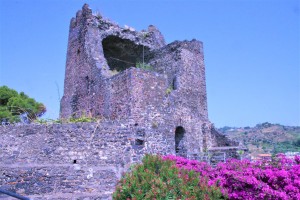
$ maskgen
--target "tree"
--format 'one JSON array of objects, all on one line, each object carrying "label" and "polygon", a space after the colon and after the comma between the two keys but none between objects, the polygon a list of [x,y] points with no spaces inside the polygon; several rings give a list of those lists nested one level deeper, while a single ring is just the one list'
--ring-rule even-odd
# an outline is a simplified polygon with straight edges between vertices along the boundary
[{"label": "tree", "polygon": [[0,89],[0,122],[11,122],[9,123],[24,121],[29,123],[34,120],[38,117],[42,116],[46,111],[46,107],[41,103],[35,101],[35,99],[31,98],[28,96],[23,92],[18,93],[18,92],[5,86],[1,86]]},{"label": "tree", "polygon": [[300,138],[298,138],[297,141],[294,142],[294,145],[298,147],[300,147]]}]

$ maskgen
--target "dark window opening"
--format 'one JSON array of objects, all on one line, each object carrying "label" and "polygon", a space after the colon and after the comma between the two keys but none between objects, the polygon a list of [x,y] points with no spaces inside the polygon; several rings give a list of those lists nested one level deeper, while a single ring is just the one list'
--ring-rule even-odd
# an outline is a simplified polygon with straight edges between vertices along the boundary
[{"label": "dark window opening", "polygon": [[144,145],[144,140],[138,139],[136,139],[135,142],[136,145]]},{"label": "dark window opening", "polygon": [[185,151],[184,140],[185,129],[181,126],[178,126],[175,131],[175,150],[176,154],[181,155],[183,155]]},{"label": "dark window opening", "polygon": [[77,160],[73,160],[73,164],[76,164],[77,162]]},{"label": "dark window opening", "polygon": [[176,77],[174,77],[172,83],[172,89],[175,90],[177,89],[177,81]]},{"label": "dark window opening", "polygon": [[77,55],[81,54],[80,53],[80,49],[77,50]]},{"label": "dark window opening", "polygon": [[107,62],[107,63],[112,71],[118,71],[118,72],[126,70],[128,68],[132,67],[136,67],[137,62],[138,63],[147,63],[148,61],[147,56],[149,53],[150,49],[147,47],[142,45],[138,45],[136,44],[132,41],[128,39],[122,39],[116,36],[109,36],[102,40],[102,42],[104,55]]}]

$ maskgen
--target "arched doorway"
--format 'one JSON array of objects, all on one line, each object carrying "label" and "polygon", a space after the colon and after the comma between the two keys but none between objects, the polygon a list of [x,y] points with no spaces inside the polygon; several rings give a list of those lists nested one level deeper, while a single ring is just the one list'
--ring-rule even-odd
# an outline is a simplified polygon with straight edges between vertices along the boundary
[{"label": "arched doorway", "polygon": [[185,156],[186,152],[186,150],[184,142],[185,129],[181,126],[177,126],[179,127],[176,127],[175,134],[175,149],[176,155],[181,156]]}]

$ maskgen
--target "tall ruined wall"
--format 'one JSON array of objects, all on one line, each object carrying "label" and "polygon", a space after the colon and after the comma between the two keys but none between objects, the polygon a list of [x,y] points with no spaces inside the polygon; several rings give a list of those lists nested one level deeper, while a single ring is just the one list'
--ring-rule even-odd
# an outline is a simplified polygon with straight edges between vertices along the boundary
[{"label": "tall ruined wall", "polygon": [[205,70],[202,43],[193,39],[192,41],[174,42],[162,48],[152,51],[148,58],[151,66],[159,73],[164,74],[167,78],[168,95],[163,103],[164,107],[164,111],[162,112],[165,116],[165,120],[167,121],[175,127],[182,127],[186,130],[183,139],[185,150],[189,153],[200,152],[212,146],[212,139],[210,129],[206,131],[204,124],[211,124],[208,119],[206,90],[205,79]]},{"label": "tall ruined wall", "polygon": [[170,44],[160,49],[153,51],[153,53],[149,55],[150,64],[154,66],[155,70],[159,72],[167,75],[168,81],[168,87],[171,88],[176,95],[176,99],[174,101],[173,107],[184,107],[189,109],[188,115],[192,115],[199,118],[199,119],[208,121],[207,102],[205,78],[205,69],[203,51],[202,43],[193,39],[192,41],[185,41],[181,42],[177,41]]},{"label": "tall ruined wall", "polygon": [[143,126],[157,126],[160,122],[162,125],[163,117],[169,114],[166,112],[164,103],[167,95],[166,92],[168,86],[167,81],[165,76],[154,71],[149,71],[138,69],[133,68],[131,71],[132,91],[131,90],[132,96],[132,111],[131,115],[135,122]]},{"label": "tall ruined wall", "polygon": [[[106,97],[107,89],[105,79],[109,78],[114,75],[114,70],[119,70],[118,67],[121,63],[127,68],[134,66],[137,61],[141,61],[142,49],[146,53],[151,49],[161,48],[165,44],[164,39],[160,32],[153,26],[149,26],[148,31],[138,32],[128,28],[122,28],[115,24],[103,18],[99,15],[93,15],[91,10],[86,3],[81,10],[77,12],[76,17],[71,19],[68,44],[66,67],[64,89],[64,94],[61,103],[61,108],[60,117],[67,118],[73,115],[76,117],[80,116],[82,112],[96,116],[106,116],[108,111],[106,110],[104,102]],[[110,52],[117,49],[118,55]],[[114,64],[117,62],[116,66],[109,66],[109,64]],[[131,63],[129,67],[125,64]],[[119,57],[124,54],[126,57]]]},{"label": "tall ruined wall", "polygon": [[100,72],[98,68],[93,67],[94,65],[93,59],[90,58],[88,50],[86,48],[86,44],[93,42],[95,46],[98,45],[97,38],[94,38],[93,41],[89,41],[93,38],[86,36],[90,32],[87,28],[88,24],[88,20],[92,15],[91,10],[84,7],[83,11],[77,11],[76,19],[72,19],[70,24],[69,37],[66,66],[64,88],[64,93],[63,97],[61,101],[61,110],[60,114],[62,118],[70,117],[73,115],[81,115],[81,112],[90,112],[92,106],[90,101],[94,98],[94,94],[98,92],[97,87],[100,81],[98,76],[97,76]]},{"label": "tall ruined wall", "polygon": [[173,139],[174,144],[174,137],[168,138],[170,134],[162,134],[163,130],[157,129],[150,131],[149,129],[121,122],[109,121],[111,122],[93,123],[61,124],[45,125],[0,126],[1,143],[0,146],[0,182],[1,188],[20,193],[33,199],[51,199],[55,200],[62,199],[83,199],[88,196],[91,199],[110,199],[115,186],[122,173],[134,162],[140,161],[142,157],[145,153],[156,153],[163,154],[174,153],[171,146],[166,143]]}]

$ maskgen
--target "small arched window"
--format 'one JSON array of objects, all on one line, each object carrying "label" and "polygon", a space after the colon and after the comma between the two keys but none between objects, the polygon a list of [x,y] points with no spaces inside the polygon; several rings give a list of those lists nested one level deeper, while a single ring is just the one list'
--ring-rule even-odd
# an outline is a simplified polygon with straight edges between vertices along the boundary
[{"label": "small arched window", "polygon": [[185,130],[182,126],[178,126],[177,128],[176,126],[175,135],[175,151],[177,155],[184,156],[185,152],[185,148],[184,141]]}]

